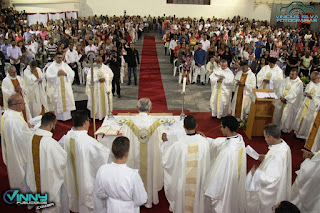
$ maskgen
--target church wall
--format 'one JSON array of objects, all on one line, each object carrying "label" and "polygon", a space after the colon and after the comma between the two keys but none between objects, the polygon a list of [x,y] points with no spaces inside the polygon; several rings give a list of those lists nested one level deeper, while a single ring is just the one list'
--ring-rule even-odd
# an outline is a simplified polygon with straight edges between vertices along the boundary
[{"label": "church wall", "polygon": [[[73,11],[79,11],[79,16],[92,16],[96,14],[99,15],[123,15],[125,9],[127,15],[137,15],[148,16],[149,14],[152,16],[175,15],[178,17],[198,17],[211,18],[214,16],[218,18],[230,18],[236,15],[240,15],[242,17],[247,17],[251,20],[254,10],[254,0],[211,0],[211,5],[196,5],[174,4],[167,4],[165,0],[80,0],[80,3],[41,4],[37,3],[28,5],[18,4],[14,6],[19,10],[25,10],[29,13],[34,13]],[[65,2],[70,2],[70,0],[65,0]]]},{"label": "church wall", "polygon": [[266,4],[260,4],[256,6],[255,5],[254,11],[252,17],[253,19],[258,20],[264,20],[262,21],[267,20],[269,22],[270,22],[271,16],[271,8]]}]

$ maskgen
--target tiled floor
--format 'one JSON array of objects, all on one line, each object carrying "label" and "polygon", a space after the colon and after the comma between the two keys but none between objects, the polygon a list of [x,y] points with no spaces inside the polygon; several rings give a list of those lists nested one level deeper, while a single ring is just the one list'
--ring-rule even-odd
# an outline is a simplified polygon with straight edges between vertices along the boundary
[{"label": "tiled floor", "polygon": [[[181,94],[182,84],[178,84],[178,72],[176,76],[173,76],[173,68],[169,60],[169,56],[164,56],[164,49],[163,44],[157,44],[157,51],[160,69],[167,101],[168,109],[171,110],[181,110],[182,99]],[[209,84],[204,86],[199,84],[189,84],[186,88],[185,105],[185,109],[194,112],[210,112],[209,103],[211,92],[211,88]],[[139,85],[137,86],[133,85],[127,86],[127,76],[125,76],[124,82],[121,86],[121,99],[114,96],[113,101],[114,110],[136,109],[136,104],[138,97],[138,91]],[[85,93],[85,86],[81,85],[82,86],[73,85],[74,96],[76,101],[87,100],[87,97]],[[142,47],[143,43],[143,38],[136,43],[136,48],[141,56]],[[161,35],[158,33],[149,33],[146,35],[154,35],[156,39],[156,42],[161,42]],[[138,73],[139,76],[139,70]]]}]

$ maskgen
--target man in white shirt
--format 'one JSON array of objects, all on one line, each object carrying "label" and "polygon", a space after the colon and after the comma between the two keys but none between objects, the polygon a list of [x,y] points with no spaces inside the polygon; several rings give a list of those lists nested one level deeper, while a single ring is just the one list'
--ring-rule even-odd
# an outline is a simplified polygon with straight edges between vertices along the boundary
[{"label": "man in white shirt", "polygon": [[87,134],[88,132],[90,124],[90,120],[86,112],[80,110],[74,112],[72,116],[73,127],[63,138],[64,148],[68,154],[66,174],[66,184],[69,197],[69,207],[72,212],[91,213],[95,211],[94,191],[96,175],[99,168],[108,162],[110,150],[104,146],[95,139]]},{"label": "man in white shirt", "polygon": [[22,54],[21,50],[17,45],[16,47],[16,42],[14,39],[11,43],[11,47],[8,47],[7,50],[7,55],[10,60],[10,64],[11,64],[16,67],[17,73],[19,76],[20,74],[20,60],[22,56]]},{"label": "man in white shirt", "polygon": [[130,142],[128,138],[123,136],[119,136],[113,141],[112,148],[112,153],[114,154],[115,160],[110,164],[106,164],[101,166],[98,171],[96,176],[95,187],[95,192],[97,199],[96,205],[98,211],[110,213],[136,213],[140,212],[140,206],[147,202],[147,194],[144,187],[142,180],[139,174],[138,170],[130,168],[126,165],[126,161],[128,157],[129,153]]},{"label": "man in white shirt", "polygon": [[292,171],[291,152],[290,148],[284,140],[280,138],[281,136],[281,130],[276,124],[269,124],[264,127],[264,136],[266,141],[269,146],[269,152],[265,155],[260,155],[259,160],[263,161],[257,169],[254,165],[248,174],[246,180],[246,185],[247,213],[272,213],[272,207],[281,201],[290,199],[292,176]]},{"label": "man in white shirt", "polygon": [[75,110],[75,103],[73,94],[72,85],[74,78],[74,73],[72,69],[68,65],[62,61],[63,59],[62,53],[58,52],[55,57],[55,61],[49,66],[46,72],[47,85],[47,93],[50,99],[50,100],[54,107],[55,113],[57,120],[61,120],[65,121],[71,119],[71,111]]},{"label": "man in white shirt", "polygon": [[171,40],[169,44],[170,54],[170,62],[173,63],[174,57],[174,50],[177,45],[177,43],[175,39],[176,38],[171,38]]},{"label": "man in white shirt", "polygon": [[93,46],[93,40],[90,39],[89,41],[89,45],[85,47],[85,54],[88,55],[88,53],[93,52],[95,54],[97,54],[97,48],[94,44]]},{"label": "man in white shirt", "polygon": [[170,205],[169,210],[178,213],[204,213],[204,199],[205,197],[203,192],[204,188],[203,186],[207,172],[210,167],[210,152],[208,140],[200,134],[196,132],[197,124],[196,119],[192,116],[187,116],[184,120],[184,128],[187,135],[176,141],[168,141],[165,132],[162,137],[164,142],[162,146],[163,153],[162,158],[162,162],[165,173],[165,181],[164,185],[166,196]]},{"label": "man in white shirt", "polygon": [[202,43],[202,49],[206,51],[207,53],[207,51],[210,47],[210,42],[211,41],[207,40],[207,35],[206,34],[202,34],[202,40],[199,42]]},{"label": "man in white shirt", "polygon": [[23,99],[21,95],[17,94],[14,94],[9,97],[8,102],[8,108],[5,112],[2,117],[1,124],[1,145],[3,161],[7,168],[10,188],[15,189],[20,189],[20,191],[26,190],[26,182],[25,178],[26,162],[27,155],[26,151],[28,147],[29,142],[32,136],[32,133],[27,124],[23,118],[21,114],[22,110],[26,107]]},{"label": "man in white shirt", "polygon": [[245,213],[246,206],[245,193],[246,165],[246,154],[244,141],[241,135],[236,132],[239,126],[239,124],[236,118],[232,116],[222,117],[220,129],[222,133],[225,137],[221,137],[214,139],[209,139],[208,137],[210,148],[211,166],[206,177],[204,185],[204,189],[206,197],[206,212],[223,213]]},{"label": "man in white shirt", "polygon": [[320,207],[320,192],[319,194],[320,187],[319,183],[320,179],[320,151],[313,153],[302,149],[303,153],[303,158],[305,159],[302,163],[298,171],[295,172],[298,174],[292,187],[291,197],[290,201],[294,204],[300,209],[301,213],[315,213],[319,211]]},{"label": "man in white shirt", "polygon": [[[56,125],[56,117],[53,113],[49,112],[42,115],[40,128],[35,131],[28,145],[27,154],[27,167],[26,180],[28,186],[33,193],[48,193],[48,202],[54,202],[54,207],[47,209],[51,212],[59,213],[60,212],[69,212],[68,197],[67,192],[64,185],[66,164],[67,162],[67,154],[57,141],[52,138],[53,133],[52,133]],[[46,209],[42,212],[50,212]]]},{"label": "man in white shirt", "polygon": [[216,117],[220,119],[222,117],[226,116],[229,112],[229,105],[231,102],[231,95],[233,82],[234,78],[234,74],[232,72],[228,67],[228,64],[226,60],[221,60],[221,67],[211,74],[210,78],[211,84],[211,88],[212,92],[210,100],[210,105],[212,112],[212,117]]},{"label": "man in white shirt", "polygon": [[78,53],[74,48],[73,42],[69,44],[69,49],[66,51],[65,56],[66,63],[69,65],[74,72],[75,74],[75,79],[74,83],[77,83],[75,84],[80,85],[79,75],[78,71],[78,67],[77,63],[81,57]]},{"label": "man in white shirt", "polygon": [[281,130],[285,133],[290,133],[292,129],[293,123],[295,119],[297,111],[297,107],[302,99],[303,88],[303,84],[298,75],[298,69],[292,69],[289,76],[281,83],[278,96],[281,99],[275,102],[275,108],[273,118],[274,123],[278,124]]}]

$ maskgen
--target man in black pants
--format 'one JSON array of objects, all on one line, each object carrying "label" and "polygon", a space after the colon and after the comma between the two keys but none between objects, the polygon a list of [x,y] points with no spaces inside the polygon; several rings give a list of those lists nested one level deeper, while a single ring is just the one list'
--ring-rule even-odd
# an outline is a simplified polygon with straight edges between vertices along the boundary
[{"label": "man in black pants", "polygon": [[[119,97],[120,99],[120,73],[121,61],[116,52],[115,51],[111,51],[110,54],[110,58],[107,62],[107,63],[112,71],[114,75],[113,77],[112,84],[112,92],[114,96],[115,90],[117,90],[118,99]],[[116,85],[116,89],[115,87]]]},{"label": "man in black pants", "polygon": [[135,85],[137,85],[137,76],[136,72],[137,68],[137,64],[140,65],[139,56],[138,52],[135,48],[135,44],[133,43],[131,43],[130,46],[130,48],[126,48],[127,56],[126,54],[125,59],[128,64],[128,81],[127,85],[130,85],[131,83],[131,74],[133,71]]}]

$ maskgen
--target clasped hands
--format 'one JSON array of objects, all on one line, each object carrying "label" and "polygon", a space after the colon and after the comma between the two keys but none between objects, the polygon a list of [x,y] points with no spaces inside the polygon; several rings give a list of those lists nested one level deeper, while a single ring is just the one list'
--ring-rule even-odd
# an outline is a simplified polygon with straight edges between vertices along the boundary
[{"label": "clasped hands", "polygon": [[67,76],[67,75],[63,70],[59,70],[58,73],[59,78],[61,76]]}]

